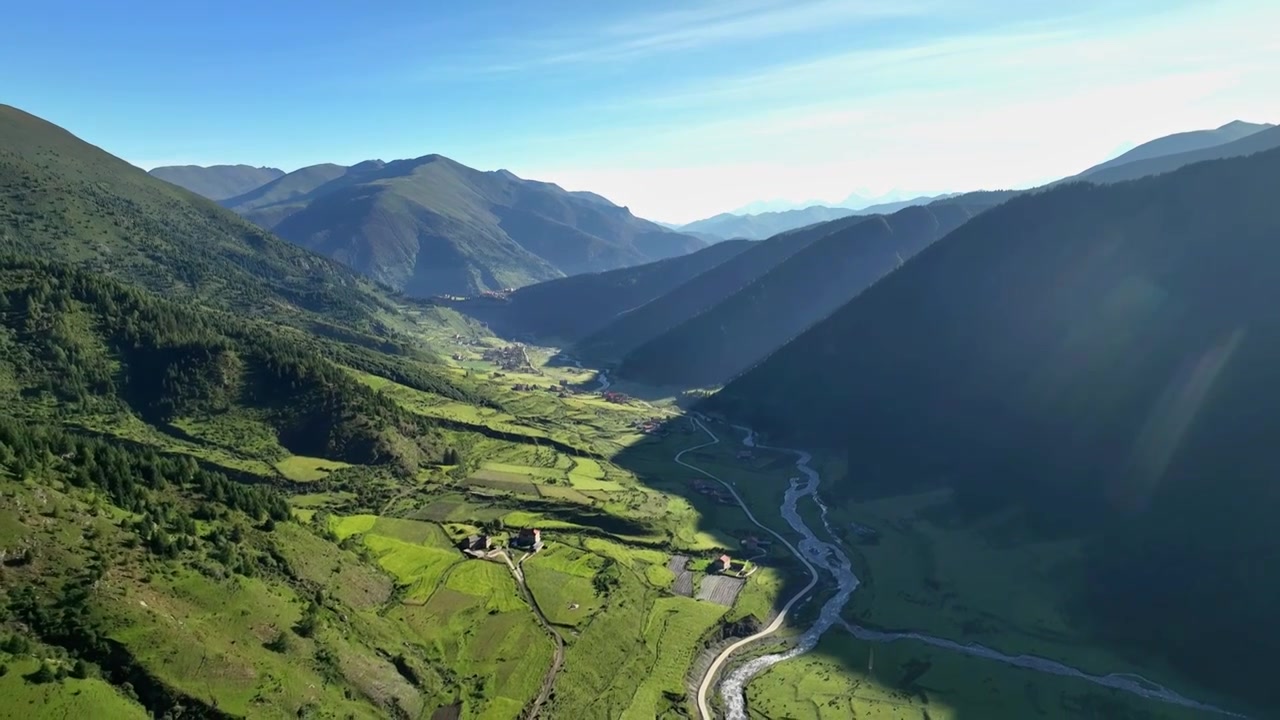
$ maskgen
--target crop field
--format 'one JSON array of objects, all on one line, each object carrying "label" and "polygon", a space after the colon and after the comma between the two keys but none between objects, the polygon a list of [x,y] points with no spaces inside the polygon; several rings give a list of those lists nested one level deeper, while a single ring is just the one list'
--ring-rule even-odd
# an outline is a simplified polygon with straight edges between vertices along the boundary
[{"label": "crop field", "polygon": [[590,578],[549,569],[527,560],[523,566],[528,587],[549,621],[554,624],[566,627],[580,627],[591,620],[604,602],[597,595]]},{"label": "crop field", "polygon": [[722,608],[679,597],[666,597],[657,599],[649,613],[644,635],[643,654],[638,654],[634,661],[632,672],[638,672],[642,680],[622,718],[629,720],[645,720],[659,716],[661,712],[672,704],[666,695],[682,695],[686,675],[696,653],[697,645],[689,641],[702,636],[712,628],[724,613]]},{"label": "crop field", "polygon": [[667,567],[674,574],[674,581],[672,587],[672,592],[678,595],[686,597],[692,597],[693,593],[693,573],[686,569],[689,558],[685,556],[676,555],[671,558]]},{"label": "crop field", "polygon": [[697,595],[697,599],[707,601],[728,607],[733,605],[746,582],[745,580],[715,574],[705,576],[702,580]]},{"label": "crop field", "polygon": [[[300,566],[305,576],[321,579],[328,568],[332,592],[345,591],[357,604],[363,597],[367,608],[378,591],[388,592],[392,580],[400,589],[395,606],[385,607],[390,593],[381,596],[382,613],[398,630],[387,637],[411,638],[425,648],[430,659],[457,676],[448,686],[484,687],[484,692],[465,694],[449,701],[460,701],[462,717],[515,718],[535,692],[550,662],[551,642],[524,602],[505,563],[466,559],[453,546],[448,532],[433,522],[369,515],[333,517],[330,527],[341,537],[357,536],[391,579],[362,575],[339,561],[336,574],[328,566],[334,561]],[[590,579],[577,578],[590,592]]]},{"label": "crop field", "polygon": [[525,476],[511,473],[482,469],[472,474],[467,480],[469,484],[501,490],[520,495],[530,495],[536,497],[540,496],[539,488]]},{"label": "crop field", "polygon": [[461,698],[463,717],[514,718],[536,691],[551,658],[551,641],[536,623],[530,611],[515,595],[514,582],[503,566],[483,561],[470,561],[457,567],[445,583],[423,605],[402,605],[390,611],[389,617],[400,623],[409,637],[426,645],[434,657],[460,679],[484,689],[484,693],[469,693]]}]

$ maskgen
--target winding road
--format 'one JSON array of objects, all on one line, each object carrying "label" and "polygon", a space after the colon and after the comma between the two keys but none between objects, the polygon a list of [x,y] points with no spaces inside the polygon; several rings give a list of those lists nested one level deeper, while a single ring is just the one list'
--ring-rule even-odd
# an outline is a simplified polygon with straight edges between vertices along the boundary
[{"label": "winding road", "polygon": [[1151,699],[1232,717],[1245,716],[1190,699],[1138,675],[1126,674],[1091,675],[1056,661],[1029,655],[1010,656],[977,644],[962,644],[951,640],[913,632],[884,632],[860,627],[841,619],[840,612],[860,583],[849,559],[837,545],[820,540],[799,514],[797,504],[801,497],[810,496],[819,509],[824,528],[831,538],[837,537],[827,519],[827,509],[817,492],[820,475],[808,465],[813,457],[805,451],[756,445],[754,430],[736,426],[745,432],[744,445],[794,454],[797,458],[796,466],[803,477],[792,478],[781,508],[784,519],[801,537],[798,548],[777,532],[758,521],[731,484],[717,476],[682,459],[686,453],[718,444],[720,440],[699,418],[693,417],[695,424],[710,437],[710,441],[682,450],[673,457],[674,462],[719,483],[728,490],[751,522],[775,537],[804,564],[810,574],[810,582],[788,600],[772,623],[754,635],[741,639],[723,650],[709,666],[698,687],[697,700],[700,719],[715,720],[708,701],[708,694],[719,670],[738,649],[774,633],[782,626],[789,611],[817,585],[819,567],[833,575],[837,585],[837,591],[823,606],[817,619],[791,650],[754,658],[732,670],[720,685],[728,720],[746,720],[745,686],[751,679],[771,666],[810,651],[825,632],[834,625],[842,626],[859,639],[872,642],[916,641],[949,650],[1043,673],[1074,677],[1099,685]]}]

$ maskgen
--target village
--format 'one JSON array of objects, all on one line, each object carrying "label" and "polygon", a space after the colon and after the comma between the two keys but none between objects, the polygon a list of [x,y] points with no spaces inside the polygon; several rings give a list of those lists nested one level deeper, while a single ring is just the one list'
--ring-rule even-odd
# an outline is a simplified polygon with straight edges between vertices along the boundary
[{"label": "village", "polygon": [[[758,570],[758,566],[748,558],[733,558],[727,553],[721,552],[705,561],[705,573],[694,595],[695,573],[690,567],[691,558],[684,555],[673,555],[666,567],[675,575],[670,591],[675,594],[732,607],[748,578]],[[500,560],[507,563],[519,582],[524,582],[520,570],[524,561],[546,547],[541,529],[525,527],[520,529],[508,539],[505,548],[496,535],[482,532],[469,535],[458,542],[458,547],[469,559]],[[751,558],[759,558],[768,552],[772,542],[751,535],[741,538],[740,543],[745,552],[751,553]],[[508,549],[527,553],[514,563],[507,553]],[[579,602],[570,602],[568,609],[577,610]]]}]

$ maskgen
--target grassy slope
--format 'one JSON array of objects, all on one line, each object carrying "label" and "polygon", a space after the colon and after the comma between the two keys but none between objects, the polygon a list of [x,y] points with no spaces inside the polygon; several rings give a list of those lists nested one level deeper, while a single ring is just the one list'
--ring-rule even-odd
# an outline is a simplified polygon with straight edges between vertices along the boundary
[{"label": "grassy slope", "polygon": [[196,299],[211,306],[303,324],[342,325],[363,332],[380,333],[382,315],[392,310],[391,302],[349,269],[274,237],[207,200],[162,181],[40,119],[8,106],[0,106],[0,245],[4,250],[84,265],[172,297]]}]

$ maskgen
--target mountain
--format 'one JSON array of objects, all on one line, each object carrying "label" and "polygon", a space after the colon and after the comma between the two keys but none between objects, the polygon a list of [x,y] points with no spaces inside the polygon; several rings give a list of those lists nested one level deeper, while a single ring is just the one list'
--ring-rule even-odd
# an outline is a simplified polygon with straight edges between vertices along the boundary
[{"label": "mountain", "polygon": [[192,165],[183,166],[164,166],[154,168],[148,172],[153,176],[179,186],[215,201],[219,201],[248,192],[284,175],[284,171],[276,168],[262,167],[255,167],[247,165],[218,165],[205,167]]},{"label": "mountain", "polygon": [[745,240],[733,240],[718,243],[689,254],[642,265],[598,273],[588,273],[549,281],[521,288],[503,297],[482,296],[456,303],[455,307],[465,314],[485,322],[499,334],[534,336],[545,342],[572,342],[603,327],[618,316],[659,297],[685,282],[749,249],[753,243]]},{"label": "mountain", "polygon": [[625,357],[617,369],[618,377],[650,384],[704,387],[719,384],[752,365],[854,297],[933,242],[972,217],[970,209],[962,205],[942,204],[935,206],[907,208],[889,216],[871,216],[821,237],[711,308],[638,347]]},{"label": "mountain", "polygon": [[88,267],[170,297],[185,298],[248,316],[269,316],[315,329],[341,327],[386,336],[382,318],[392,305],[387,295],[346,267],[284,241],[206,199],[158,179],[51,124],[15,108],[0,105],[0,245],[6,251]]},{"label": "mountain", "polygon": [[927,205],[961,196],[964,193],[945,193],[937,195],[913,197],[901,200],[886,202],[865,206],[857,210],[857,214],[863,215],[884,214],[890,214],[909,207]]},{"label": "mountain", "polygon": [[703,241],[634,217],[630,212],[593,193],[567,192],[553,184],[522,179],[507,171],[481,172],[435,154],[394,162],[367,161],[348,168],[330,165],[304,168],[223,203],[253,221],[302,246],[338,260],[387,285],[419,297],[442,294],[467,295],[522,286],[567,275],[615,269],[687,253],[705,245]]},{"label": "mountain", "polygon": [[818,206],[825,206],[826,204],[818,200],[813,200],[798,202],[777,199],[773,200],[757,200],[724,214],[745,215],[780,212]]},{"label": "mountain", "polygon": [[763,239],[786,231],[852,215],[888,214],[911,206],[924,205],[937,200],[957,196],[958,192],[934,196],[922,196],[883,202],[875,204],[866,204],[867,200],[856,195],[851,197],[858,203],[845,202],[839,207],[816,205],[801,208],[752,214],[724,213],[680,226],[678,231],[696,235],[725,238]]},{"label": "mountain", "polygon": [[983,517],[1003,508],[1019,508],[1039,534],[1083,539],[1082,567],[1060,575],[1091,632],[1165,658],[1193,678],[1279,708],[1280,691],[1269,679],[1268,660],[1280,651],[1280,629],[1270,600],[1280,591],[1280,537],[1271,530],[1280,507],[1280,461],[1272,441],[1280,431],[1280,402],[1274,369],[1280,365],[1280,327],[1274,278],[1280,277],[1279,149],[1249,156],[1194,164],[1167,174],[1114,185],[1069,184],[1016,198],[974,218],[727,386],[705,406],[768,432],[769,439],[835,449],[848,457],[849,475],[827,502],[846,503],[851,494],[901,493],[932,486],[949,487],[961,516]]},{"label": "mountain", "polygon": [[725,213],[679,227],[680,232],[701,233],[727,238],[764,239],[785,231],[809,225],[855,214],[855,211],[845,208],[835,208],[823,206],[813,206],[807,208],[749,215],[738,215]]},{"label": "mountain", "polygon": [[1192,151],[1148,158],[1093,171],[1080,179],[1095,183],[1115,183],[1170,172],[1191,164],[1206,161],[1248,155],[1280,147],[1280,127],[1271,127],[1246,135],[1237,140]]},{"label": "mountain", "polygon": [[855,216],[780,234],[767,240],[753,243],[744,251],[644,304],[618,316],[606,326],[579,341],[573,349],[584,358],[597,363],[611,363],[619,360],[634,349],[714,306],[822,237],[862,220]]},{"label": "mountain", "polygon": [[1155,158],[1202,150],[1232,142],[1275,126],[1268,124],[1257,124],[1236,120],[1215,129],[1184,132],[1161,137],[1142,144],[1107,161],[1094,166],[1078,174],[1075,179],[1084,179],[1097,172],[1122,165]]}]

